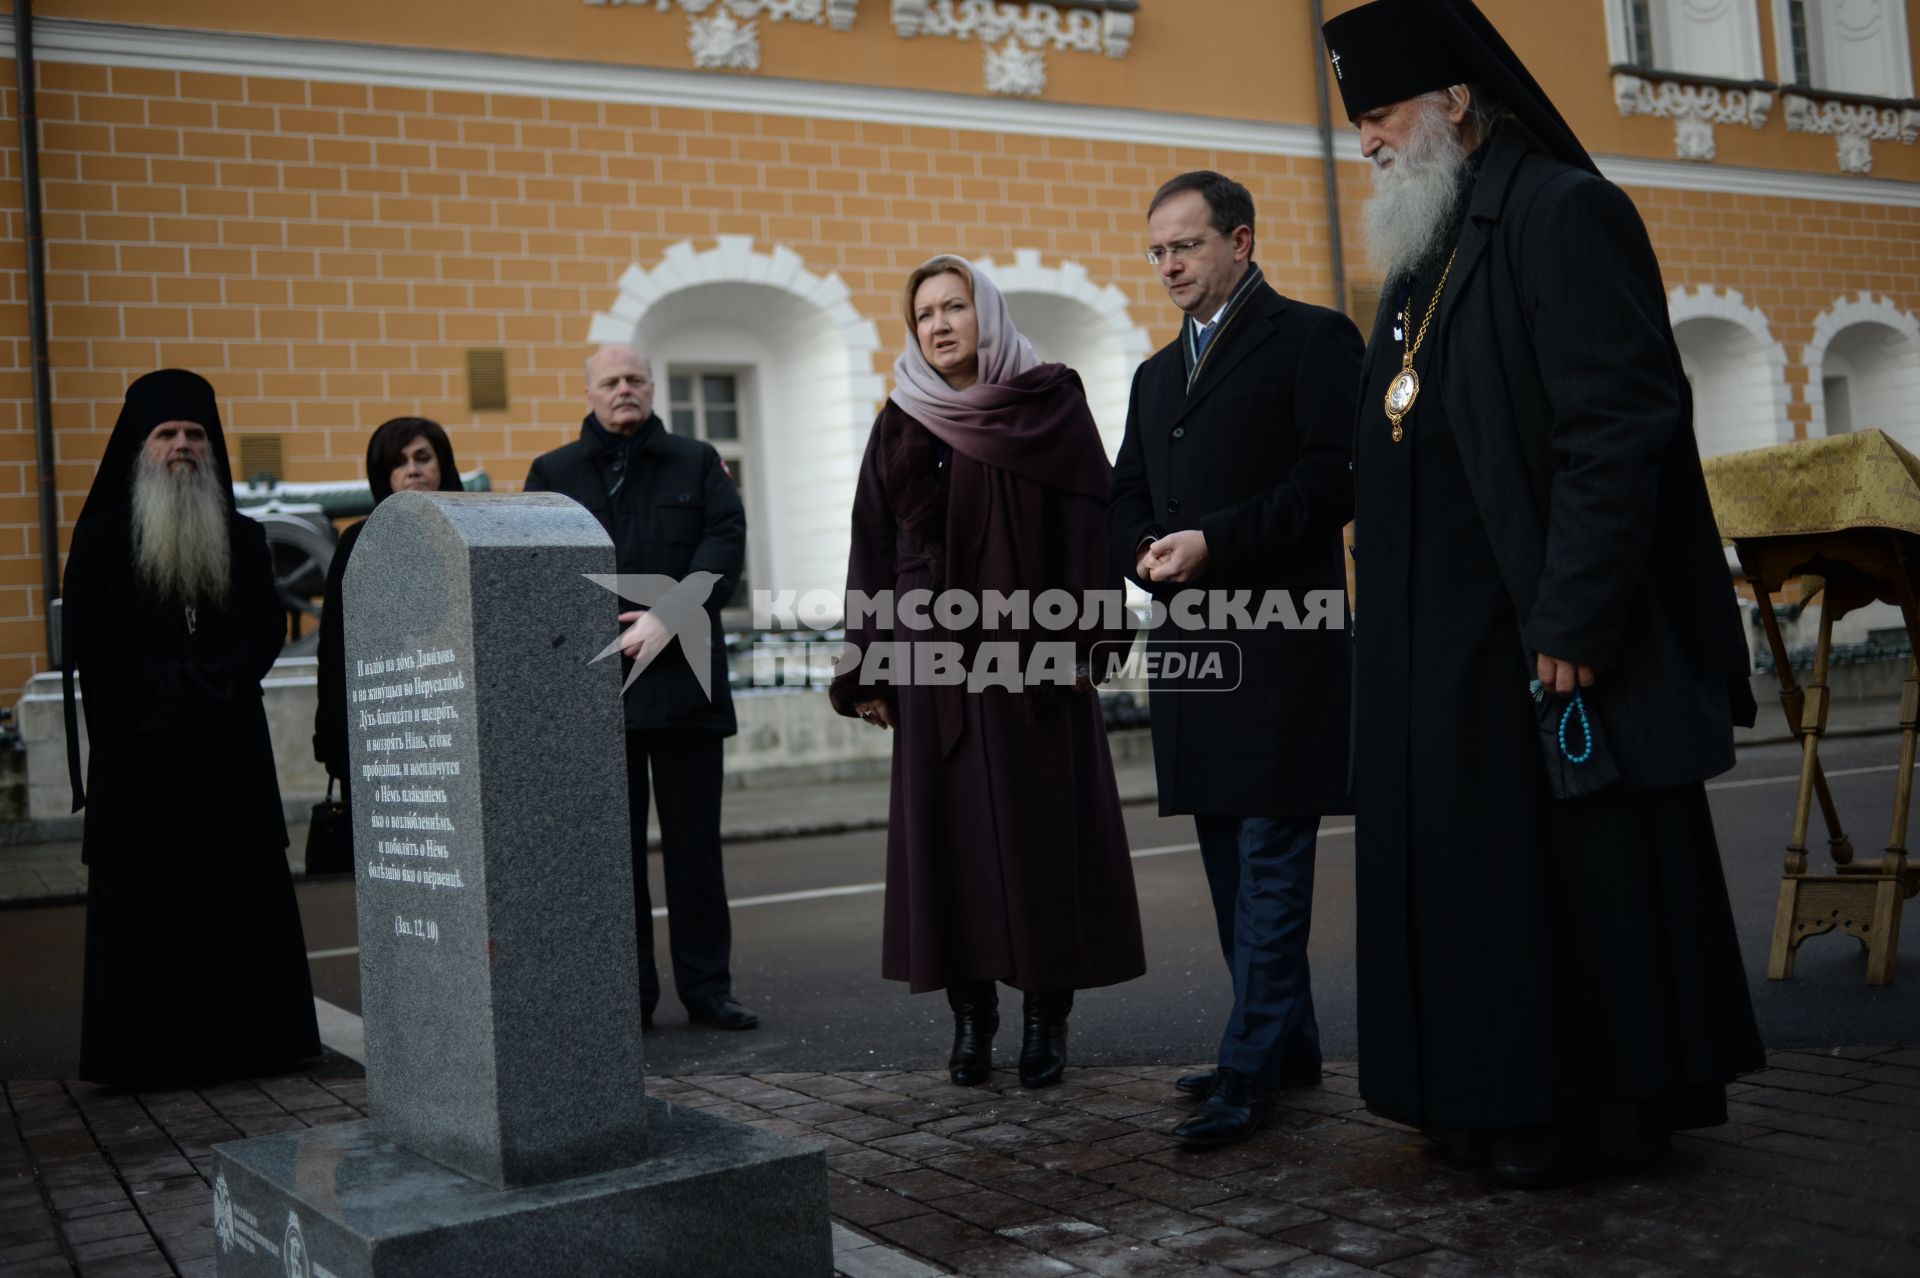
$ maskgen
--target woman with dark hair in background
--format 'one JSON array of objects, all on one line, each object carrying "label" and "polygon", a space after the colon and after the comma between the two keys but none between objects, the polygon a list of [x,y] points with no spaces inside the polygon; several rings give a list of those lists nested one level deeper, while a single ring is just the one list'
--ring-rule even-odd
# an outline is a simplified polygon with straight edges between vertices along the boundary
[{"label": "woman with dark hair in background", "polygon": [[[339,784],[342,804],[350,803],[348,728],[342,588],[347,563],[365,523],[364,519],[342,532],[327,574],[318,645],[317,699],[314,738],[315,757]],[[376,506],[398,490],[462,492],[453,449],[443,426],[424,417],[404,416],[390,419],[374,430],[367,447],[367,476]]]}]

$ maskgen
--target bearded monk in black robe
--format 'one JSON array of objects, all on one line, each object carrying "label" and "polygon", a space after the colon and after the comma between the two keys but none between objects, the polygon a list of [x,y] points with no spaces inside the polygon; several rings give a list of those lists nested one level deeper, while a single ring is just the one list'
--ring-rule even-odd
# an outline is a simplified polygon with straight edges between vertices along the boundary
[{"label": "bearded monk in black robe", "polygon": [[76,743],[71,752],[76,808],[87,807],[82,851],[89,875],[80,1076],[90,1081],[141,1088],[264,1074],[318,1055],[319,1045],[303,935],[285,855],[287,837],[260,685],[281,647],[285,629],[264,531],[235,511],[228,457],[212,387],[192,372],[167,370],[142,376],[131,388],[74,533],[64,582],[65,657],[83,692],[91,755],[82,792]]}]

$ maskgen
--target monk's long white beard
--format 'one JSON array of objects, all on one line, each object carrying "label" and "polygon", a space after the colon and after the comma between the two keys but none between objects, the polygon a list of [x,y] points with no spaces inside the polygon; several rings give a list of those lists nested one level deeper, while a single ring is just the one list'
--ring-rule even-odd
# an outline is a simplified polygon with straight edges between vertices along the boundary
[{"label": "monk's long white beard", "polygon": [[[1440,240],[1448,232],[1459,196],[1469,177],[1467,153],[1440,102],[1422,100],[1419,115],[1403,151],[1381,148],[1372,174],[1374,193],[1364,207],[1362,229],[1369,257],[1388,279],[1404,276],[1432,258],[1441,247]],[[1377,166],[1381,157],[1393,158],[1390,168]]]},{"label": "monk's long white beard", "polygon": [[230,546],[227,510],[214,468],[208,464],[175,473],[163,462],[155,463],[143,453],[136,469],[132,495],[132,535],[135,566],[142,581],[159,597],[189,604],[224,604],[230,589]]}]

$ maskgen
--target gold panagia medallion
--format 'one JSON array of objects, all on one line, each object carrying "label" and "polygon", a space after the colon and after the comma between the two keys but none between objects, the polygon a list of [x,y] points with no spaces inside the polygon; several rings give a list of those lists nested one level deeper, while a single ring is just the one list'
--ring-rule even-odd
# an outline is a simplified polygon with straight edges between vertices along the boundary
[{"label": "gold panagia medallion", "polygon": [[1418,375],[1409,364],[1400,371],[1389,384],[1384,400],[1385,412],[1392,426],[1391,437],[1394,442],[1401,442],[1404,437],[1402,422],[1415,403],[1420,388]]}]

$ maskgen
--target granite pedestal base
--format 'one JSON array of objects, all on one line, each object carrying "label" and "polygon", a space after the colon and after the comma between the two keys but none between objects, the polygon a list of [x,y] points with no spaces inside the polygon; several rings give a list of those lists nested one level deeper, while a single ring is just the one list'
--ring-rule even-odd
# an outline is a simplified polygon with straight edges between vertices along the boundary
[{"label": "granite pedestal base", "polygon": [[444,1278],[449,1274],[710,1275],[829,1278],[833,1271],[824,1153],[819,1150],[694,1110],[648,1099],[646,1156],[632,1167],[523,1188],[499,1190],[392,1144],[362,1121],[261,1137],[218,1146],[214,1209],[218,1274],[284,1278]]}]

